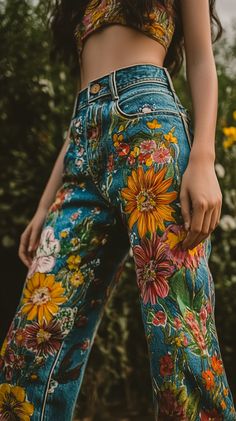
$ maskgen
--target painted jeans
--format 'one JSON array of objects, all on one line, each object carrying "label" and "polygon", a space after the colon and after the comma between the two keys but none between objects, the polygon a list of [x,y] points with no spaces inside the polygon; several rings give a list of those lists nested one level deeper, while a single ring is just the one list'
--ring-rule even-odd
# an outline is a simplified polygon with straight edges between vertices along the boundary
[{"label": "painted jeans", "polygon": [[220,351],[214,318],[215,296],[214,284],[208,264],[211,247],[210,236],[192,250],[182,251],[181,242],[185,236],[179,197],[182,176],[187,166],[193,139],[193,130],[190,114],[179,100],[167,69],[147,63],[121,68],[90,82],[88,86],[78,93],[71,122],[71,135],[64,159],[63,181],[47,214],[36,253],[28,272],[16,313],[0,351],[0,420],[67,421],[72,419],[89,354],[106,305],[118,281],[125,261],[129,254],[133,255],[145,334],[147,339],[153,394],[155,419],[162,421],[236,420],[236,414]]}]

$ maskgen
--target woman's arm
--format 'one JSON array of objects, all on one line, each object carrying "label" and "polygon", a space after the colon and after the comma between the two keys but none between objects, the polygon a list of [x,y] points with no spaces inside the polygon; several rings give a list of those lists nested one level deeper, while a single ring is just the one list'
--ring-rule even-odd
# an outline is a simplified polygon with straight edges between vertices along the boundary
[{"label": "woman's arm", "polygon": [[184,38],[186,57],[186,67],[187,77],[190,88],[193,106],[194,134],[193,144],[191,150],[188,165],[183,177],[180,198],[183,217],[189,228],[187,236],[183,243],[183,248],[192,248],[207,237],[216,227],[219,222],[221,209],[222,196],[214,168],[215,152],[215,133],[217,117],[218,99],[218,83],[215,63],[212,46],[209,7],[209,0],[180,0],[184,34]]},{"label": "woman's arm", "polygon": [[52,203],[55,196],[56,192],[61,185],[62,183],[63,161],[65,155],[66,149],[69,143],[70,137],[70,126],[67,131],[67,135],[59,154],[57,158],[55,163],[48,181],[45,188],[38,205],[38,209],[44,209],[46,212]]},{"label": "woman's arm", "polygon": [[[49,179],[40,200],[36,211],[33,217],[21,235],[20,242],[18,250],[18,254],[23,263],[29,268],[40,240],[40,236],[42,228],[48,209],[52,203],[55,197],[56,192],[62,183],[63,163],[64,158],[65,154],[70,138],[70,132],[71,126],[69,126],[67,133],[66,139],[63,145],[55,163]],[[78,84],[77,93],[80,88],[80,81]]]}]

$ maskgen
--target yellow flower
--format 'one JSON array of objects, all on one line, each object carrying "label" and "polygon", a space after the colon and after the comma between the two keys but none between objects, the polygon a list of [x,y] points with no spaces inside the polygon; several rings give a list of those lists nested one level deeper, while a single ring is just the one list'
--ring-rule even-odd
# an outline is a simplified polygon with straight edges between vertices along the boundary
[{"label": "yellow flower", "polygon": [[149,157],[146,161],[146,165],[149,166],[151,166],[153,162],[153,161],[152,157]]},{"label": "yellow flower", "polygon": [[236,111],[234,111],[233,114],[233,119],[236,120]]},{"label": "yellow flower", "polygon": [[74,246],[76,246],[79,242],[78,238],[72,238],[71,240],[71,244]]},{"label": "yellow flower", "polygon": [[119,134],[115,133],[113,136],[113,140],[114,144],[115,147],[119,146],[119,143],[123,141],[124,137],[123,134]]},{"label": "yellow flower", "polygon": [[70,279],[70,283],[74,286],[77,287],[82,284],[83,284],[84,280],[84,277],[81,271],[79,270],[77,270],[72,276]]},{"label": "yellow flower", "polygon": [[78,255],[71,255],[67,260],[68,266],[70,270],[75,269],[77,269],[79,264],[81,261],[81,257]]},{"label": "yellow flower", "polygon": [[134,156],[137,157],[138,156],[140,152],[140,148],[136,146],[135,146],[133,150]]},{"label": "yellow flower", "polygon": [[150,129],[154,129],[162,127],[163,126],[159,123],[158,123],[157,119],[153,119],[153,120],[146,123],[147,125]]},{"label": "yellow flower", "polygon": [[172,215],[173,210],[170,205],[171,202],[176,199],[177,195],[176,191],[167,192],[168,188],[173,184],[173,177],[164,178],[168,167],[164,167],[155,174],[153,166],[146,171],[146,173],[141,165],[137,170],[133,170],[130,177],[128,175],[128,187],[123,188],[121,192],[122,197],[127,201],[125,208],[125,212],[130,214],[128,221],[129,229],[137,222],[138,233],[142,237],[148,232],[155,232],[159,227],[163,232],[165,229],[164,221],[175,221]]},{"label": "yellow flower", "polygon": [[182,341],[180,337],[176,337],[175,340],[175,342],[178,347],[182,346]]},{"label": "yellow flower", "polygon": [[170,130],[169,133],[164,135],[164,137],[168,142],[177,143],[177,139]]},{"label": "yellow flower", "polygon": [[39,324],[42,324],[43,319],[48,323],[52,318],[59,310],[59,306],[65,302],[67,298],[63,296],[65,290],[62,286],[61,282],[55,282],[55,277],[53,274],[49,275],[42,273],[37,272],[30,278],[29,278],[23,291],[23,296],[22,301],[23,305],[21,309],[22,313],[27,315],[27,320],[32,320],[37,318]]},{"label": "yellow flower", "polygon": [[66,231],[61,231],[60,235],[62,238],[66,238],[68,236],[68,232]]},{"label": "yellow flower", "polygon": [[30,379],[33,381],[37,381],[38,379],[38,375],[34,373],[33,372],[30,376]]},{"label": "yellow flower", "polygon": [[234,138],[235,140],[236,138],[236,127],[232,126],[228,127],[224,127],[223,129],[223,133],[225,134],[225,136]]},{"label": "yellow flower", "polygon": [[228,388],[224,388],[223,391],[224,396],[228,396]]},{"label": "yellow flower", "polygon": [[231,138],[226,139],[228,138],[226,138],[223,142],[223,147],[226,149],[232,146],[234,142],[235,141]]},{"label": "yellow flower", "polygon": [[224,134],[226,137],[223,141],[223,147],[226,149],[232,146],[236,141],[236,128],[235,126],[232,126],[228,127],[224,127],[222,130]]},{"label": "yellow flower", "polygon": [[0,413],[4,420],[20,420],[29,421],[34,412],[34,405],[26,400],[26,395],[25,391],[22,387],[18,386],[14,386],[6,383],[0,384]]},{"label": "yellow flower", "polygon": [[226,409],[226,404],[224,400],[222,399],[220,404],[223,410]]}]

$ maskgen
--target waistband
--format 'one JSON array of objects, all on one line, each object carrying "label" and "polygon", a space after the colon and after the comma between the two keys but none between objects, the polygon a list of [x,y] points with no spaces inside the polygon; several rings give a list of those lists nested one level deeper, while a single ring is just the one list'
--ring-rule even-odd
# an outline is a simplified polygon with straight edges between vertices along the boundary
[{"label": "waistband", "polygon": [[162,67],[151,63],[147,63],[143,64],[136,64],[116,69],[98,78],[89,81],[87,87],[77,93],[72,117],[73,118],[80,109],[88,105],[97,99],[107,95],[111,95],[112,99],[118,99],[120,91],[130,86],[153,81],[158,82],[163,86],[170,90],[175,96],[176,94],[171,77],[166,67]]}]

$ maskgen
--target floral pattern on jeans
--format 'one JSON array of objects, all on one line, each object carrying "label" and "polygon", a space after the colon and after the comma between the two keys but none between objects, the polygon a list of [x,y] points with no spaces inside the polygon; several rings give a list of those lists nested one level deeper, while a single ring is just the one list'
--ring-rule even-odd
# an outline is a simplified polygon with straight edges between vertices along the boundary
[{"label": "floral pattern on jeans", "polygon": [[[214,318],[215,298],[214,284],[208,262],[211,250],[210,236],[192,249],[182,250],[181,244],[186,234],[183,222],[179,197],[182,176],[187,166],[192,140],[191,122],[187,122],[186,115],[164,68],[151,65],[137,65],[97,79],[100,89],[95,91],[87,89],[79,93],[78,102],[71,124],[71,136],[64,160],[63,181],[47,214],[36,253],[28,273],[16,312],[0,352],[0,418],[34,420],[72,420],[75,403],[79,393],[90,351],[107,302],[119,279],[125,261],[131,248],[135,266],[142,316],[149,353],[155,415],[159,420],[188,421],[222,420],[229,421],[236,420],[236,414],[220,351]],[[118,98],[114,98],[114,92],[119,92]]]}]

